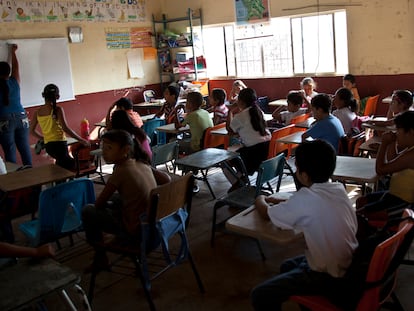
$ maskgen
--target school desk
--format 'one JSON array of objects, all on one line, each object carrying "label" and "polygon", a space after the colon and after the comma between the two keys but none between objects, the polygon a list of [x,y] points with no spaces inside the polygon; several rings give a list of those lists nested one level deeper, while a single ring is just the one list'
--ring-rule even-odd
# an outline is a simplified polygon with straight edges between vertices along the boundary
[{"label": "school desk", "polygon": [[277,142],[288,144],[300,144],[302,141],[302,136],[304,132],[303,131],[299,131],[292,134],[287,135],[278,139],[277,138]]},{"label": "school desk", "polygon": [[156,128],[157,131],[162,132],[173,134],[177,134],[187,132],[191,131],[190,130],[190,128],[187,124],[185,127],[181,127],[177,129],[176,128],[174,123],[170,123]]},{"label": "school desk", "polygon": [[308,129],[308,127],[309,129],[314,122],[315,122],[315,118],[313,117],[309,117],[309,118],[302,122],[297,123],[296,122],[295,127]]}]

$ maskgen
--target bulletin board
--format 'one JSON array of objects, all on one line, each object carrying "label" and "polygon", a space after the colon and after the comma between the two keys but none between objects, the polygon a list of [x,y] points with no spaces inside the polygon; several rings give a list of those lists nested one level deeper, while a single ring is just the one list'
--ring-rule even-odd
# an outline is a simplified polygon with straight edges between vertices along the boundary
[{"label": "bulletin board", "polygon": [[21,97],[21,101],[24,107],[36,106],[44,103],[41,93],[46,85],[52,83],[57,85],[60,90],[60,101],[74,100],[74,95],[70,57],[67,38],[40,38],[38,39],[20,39],[0,40],[0,61],[8,61],[9,43],[14,43],[18,45],[16,54],[19,62]]}]

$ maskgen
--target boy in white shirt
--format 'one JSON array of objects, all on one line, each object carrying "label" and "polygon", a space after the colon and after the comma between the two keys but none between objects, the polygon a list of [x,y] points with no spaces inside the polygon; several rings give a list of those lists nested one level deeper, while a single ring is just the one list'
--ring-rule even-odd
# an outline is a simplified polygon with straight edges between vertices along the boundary
[{"label": "boy in white shirt", "polygon": [[346,281],[343,277],[352,260],[352,255],[358,244],[356,237],[357,223],[355,211],[342,184],[329,182],[330,178],[334,171],[336,163],[336,153],[332,146],[321,139],[308,142],[304,142],[296,149],[296,178],[304,186],[287,200],[283,202],[270,197],[258,196],[255,205],[260,215],[264,218],[270,219],[275,225],[284,229],[293,229],[302,231],[307,245],[305,255],[286,260],[281,266],[280,274],[255,287],[252,292],[252,303],[255,310],[281,310],[281,305],[292,295],[322,295],[336,299],[338,294],[342,293],[341,288],[346,285]]}]

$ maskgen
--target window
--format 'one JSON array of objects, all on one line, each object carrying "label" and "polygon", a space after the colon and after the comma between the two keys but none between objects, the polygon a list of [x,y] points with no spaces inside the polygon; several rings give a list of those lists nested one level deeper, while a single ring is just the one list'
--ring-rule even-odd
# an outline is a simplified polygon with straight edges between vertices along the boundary
[{"label": "window", "polygon": [[204,51],[206,56],[209,76],[267,77],[287,76],[320,73],[343,74],[348,72],[347,36],[346,25],[346,11],[337,11],[330,13],[325,13],[317,15],[274,18],[267,24],[231,25],[216,27],[204,27],[203,31],[204,43]]}]

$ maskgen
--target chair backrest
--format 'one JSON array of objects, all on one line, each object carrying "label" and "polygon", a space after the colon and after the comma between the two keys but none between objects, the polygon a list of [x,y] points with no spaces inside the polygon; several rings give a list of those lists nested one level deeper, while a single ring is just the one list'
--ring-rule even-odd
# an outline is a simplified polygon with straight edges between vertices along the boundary
[{"label": "chair backrest", "polygon": [[305,113],[307,114],[303,114],[292,118],[290,122],[290,124],[295,124],[306,121],[310,116],[310,113]]},{"label": "chair backrest", "polygon": [[143,93],[143,95],[145,102],[150,102],[151,100],[151,99],[155,98],[155,91],[151,90],[145,90]]},{"label": "chair backrest", "polygon": [[351,137],[345,136],[341,138],[339,144],[338,155],[351,156],[359,156],[360,152],[359,148],[361,144],[365,142],[365,136],[366,138],[365,132],[362,132],[358,134]]},{"label": "chair backrest", "polygon": [[53,241],[65,234],[81,228],[81,214],[83,207],[87,204],[91,204],[95,202],[95,192],[93,182],[89,179],[81,178],[62,183],[44,190],[40,193],[39,202],[38,241]]},{"label": "chair backrest", "polygon": [[203,146],[201,147],[206,148],[210,148],[214,147],[223,146],[225,150],[226,149],[228,148],[229,142],[229,136],[227,135],[213,135],[212,136],[211,131],[220,129],[226,127],[226,123],[223,122],[212,127],[207,128],[204,133]]},{"label": "chair backrest", "polygon": [[192,192],[194,181],[192,174],[189,173],[185,175],[174,179],[168,183],[157,187],[152,190],[150,195],[151,199],[151,209],[149,215],[149,220],[153,219],[156,221],[175,213],[179,208],[185,208],[189,214],[191,210]]},{"label": "chair backrest", "polygon": [[163,119],[156,118],[151,120],[147,120],[143,125],[143,129],[148,136],[151,140],[151,145],[156,145],[165,144],[166,142],[166,137],[165,133],[157,133],[156,128],[160,126],[165,125],[165,120]]},{"label": "chair backrest", "polygon": [[390,237],[376,247],[368,268],[368,272],[366,278],[367,285],[373,285],[364,291],[361,299],[360,299],[356,310],[363,311],[378,310],[382,302],[391,295],[395,286],[395,280],[397,269],[404,257],[413,239],[414,227],[414,212],[407,208],[402,215],[411,219],[400,223],[398,230]]},{"label": "chair backrest", "polygon": [[379,99],[379,95],[375,95],[377,96],[372,96],[367,99],[364,110],[364,116],[370,116],[375,115],[377,107],[377,103]]},{"label": "chair backrest", "polygon": [[178,158],[179,146],[178,142],[176,141],[172,141],[174,142],[166,143],[168,144],[154,146],[152,149],[152,165],[155,169],[157,165],[164,164],[168,162],[174,161]]},{"label": "chair backrest", "polygon": [[257,97],[257,103],[258,105],[264,113],[269,113],[269,100],[268,96]]},{"label": "chair backrest", "polygon": [[256,180],[256,196],[259,194],[263,184],[268,182],[275,178],[278,178],[277,186],[276,187],[276,191],[279,191],[280,186],[285,164],[285,157],[283,153],[281,153],[276,156],[267,160],[263,161],[259,167],[258,174]]},{"label": "chair backrest", "polygon": [[271,139],[269,145],[268,159],[275,157],[278,154],[282,152],[287,152],[287,154],[286,158],[290,158],[290,148],[288,144],[282,143],[277,142],[277,139],[289,135],[294,132],[293,131],[296,125],[292,124],[285,127],[273,131]]}]

